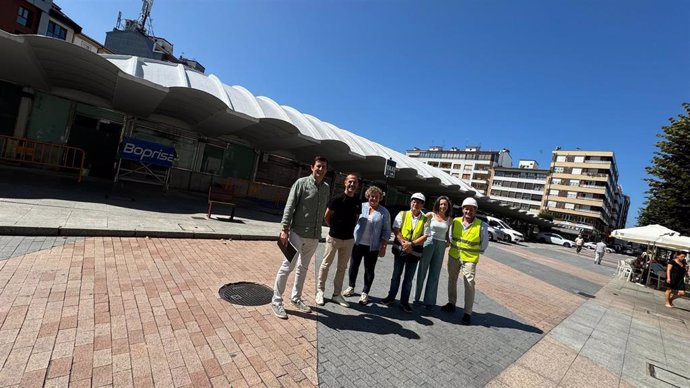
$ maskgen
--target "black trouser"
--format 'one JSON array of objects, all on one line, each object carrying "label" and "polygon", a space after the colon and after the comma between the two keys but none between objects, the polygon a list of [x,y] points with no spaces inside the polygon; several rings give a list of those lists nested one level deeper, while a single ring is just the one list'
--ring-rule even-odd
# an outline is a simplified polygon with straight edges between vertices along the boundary
[{"label": "black trouser", "polygon": [[400,279],[403,275],[403,280],[400,301],[401,305],[407,305],[409,301],[409,297],[411,292],[412,282],[415,275],[420,258],[412,255],[404,255],[402,256],[394,255],[394,269],[391,280],[391,283],[387,297],[389,299],[395,299],[396,296],[400,287]]},{"label": "black trouser", "polygon": [[354,288],[362,258],[364,258],[364,266],[365,268],[363,293],[369,293],[372,284],[375,276],[375,268],[378,258],[378,250],[374,251],[370,251],[370,246],[366,245],[355,244],[352,253],[349,270],[349,286]]}]

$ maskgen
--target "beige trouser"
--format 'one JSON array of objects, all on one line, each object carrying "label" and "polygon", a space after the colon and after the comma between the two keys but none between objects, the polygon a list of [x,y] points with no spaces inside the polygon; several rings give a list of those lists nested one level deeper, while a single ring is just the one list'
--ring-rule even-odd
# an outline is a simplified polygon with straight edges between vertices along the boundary
[{"label": "beige trouser", "polygon": [[326,240],[326,246],[323,259],[319,269],[319,273],[317,285],[317,291],[325,291],[325,285],[328,275],[329,269],[334,259],[337,251],[338,256],[336,272],[334,280],[334,288],[333,295],[340,295],[342,291],[343,282],[354,243],[354,239],[343,240],[329,236]]},{"label": "beige trouser", "polygon": [[460,271],[462,271],[464,283],[464,313],[468,314],[472,314],[473,304],[475,296],[475,277],[476,263],[466,262],[453,258],[449,254],[447,267],[448,269],[448,299],[449,303],[455,305],[457,300],[457,282]]}]

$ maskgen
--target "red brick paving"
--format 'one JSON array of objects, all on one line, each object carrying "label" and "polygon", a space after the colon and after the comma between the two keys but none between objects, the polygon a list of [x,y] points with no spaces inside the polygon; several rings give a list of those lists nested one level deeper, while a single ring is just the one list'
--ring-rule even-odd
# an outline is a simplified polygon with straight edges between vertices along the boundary
[{"label": "red brick paving", "polygon": [[[5,363],[0,373],[0,386],[16,385],[65,387],[110,385],[117,386],[313,386],[318,384],[316,370],[316,320],[293,318],[284,321],[276,319],[266,306],[248,307],[233,305],[218,298],[218,289],[227,282],[250,281],[272,286],[280,255],[273,243],[266,242],[189,240],[130,238],[88,238],[76,243],[34,253],[0,262],[0,362]],[[313,276],[310,271],[305,288],[314,289]]]},{"label": "red brick paving", "polygon": [[487,256],[482,256],[477,267],[478,271],[476,281],[478,290],[524,319],[530,324],[546,332],[550,330],[568,316],[584,302],[583,298],[577,296],[570,292],[563,290],[494,260]]}]

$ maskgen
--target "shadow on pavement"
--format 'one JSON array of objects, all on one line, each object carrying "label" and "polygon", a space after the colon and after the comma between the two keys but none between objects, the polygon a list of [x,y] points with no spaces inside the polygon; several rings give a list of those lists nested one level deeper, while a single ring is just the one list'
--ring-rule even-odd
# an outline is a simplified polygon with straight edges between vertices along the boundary
[{"label": "shadow on pavement", "polygon": [[[488,313],[482,313],[474,312],[472,315],[472,321],[471,326],[481,326],[489,328],[493,327],[514,329],[531,333],[543,334],[542,330],[536,327],[522,323],[513,319],[487,312]],[[424,311],[423,315],[428,316],[432,316],[448,323],[461,325],[460,324],[463,314],[463,310],[459,308],[453,313],[443,312],[438,307],[432,311]]]},{"label": "shadow on pavement", "polygon": [[[312,310],[319,314],[307,314],[293,311],[289,311],[289,315],[293,315],[308,319],[315,320],[329,328],[339,331],[350,331],[367,332],[377,334],[396,334],[409,339],[420,339],[419,335],[413,331],[405,328],[399,323],[381,316],[375,313],[370,313],[364,312],[358,315],[346,314],[340,314],[320,307],[316,307]],[[362,310],[354,308],[357,312]]]}]

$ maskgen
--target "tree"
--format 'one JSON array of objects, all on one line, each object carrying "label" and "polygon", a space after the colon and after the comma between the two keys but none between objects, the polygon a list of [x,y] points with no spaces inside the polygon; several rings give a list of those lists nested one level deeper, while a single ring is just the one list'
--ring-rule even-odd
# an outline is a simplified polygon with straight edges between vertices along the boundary
[{"label": "tree", "polygon": [[553,221],[554,217],[552,213],[547,210],[542,210],[538,215],[538,217],[549,221]]},{"label": "tree", "polygon": [[684,102],[683,107],[686,113],[670,119],[670,125],[662,127],[662,132],[656,135],[661,139],[656,144],[658,150],[654,152],[651,166],[645,168],[650,177],[645,179],[649,187],[646,193],[646,199],[638,215],[638,225],[660,224],[677,231],[684,235],[690,235],[690,104]]}]

